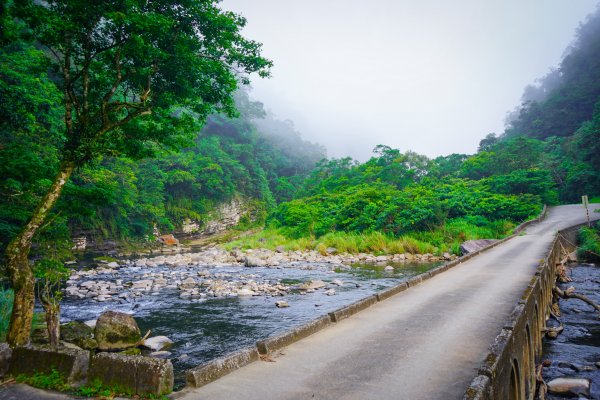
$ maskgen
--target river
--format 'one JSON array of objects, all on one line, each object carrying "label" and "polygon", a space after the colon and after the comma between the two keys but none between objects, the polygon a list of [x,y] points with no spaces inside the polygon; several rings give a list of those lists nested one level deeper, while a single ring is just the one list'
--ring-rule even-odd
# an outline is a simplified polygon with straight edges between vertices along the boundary
[{"label": "river", "polygon": [[[61,322],[94,320],[105,310],[117,310],[133,314],[143,334],[152,329],[152,336],[165,335],[175,342],[169,350],[176,374],[176,387],[182,387],[185,370],[244,347],[252,345],[259,340],[284,331],[332,311],[437,266],[441,263],[409,263],[393,264],[393,271],[385,270],[383,265],[356,265],[351,267],[319,263],[292,263],[274,268],[263,267],[251,268],[234,265],[194,265],[177,267],[178,271],[192,275],[200,271],[205,271],[224,280],[241,280],[261,283],[290,285],[291,289],[283,296],[258,295],[217,298],[180,298],[180,289],[167,287],[157,292],[148,291],[130,301],[99,302],[92,299],[77,299],[69,296],[62,303]],[[140,268],[133,266],[124,266],[111,272],[98,274],[85,279],[108,282],[140,280],[151,274],[173,274],[173,266],[158,265],[150,268]],[[294,289],[295,285],[311,280],[320,280],[328,284],[325,288],[308,293]],[[286,308],[275,307],[275,301],[284,300],[290,305]]]},{"label": "river", "polygon": [[[544,368],[543,377],[546,382],[556,378],[585,378],[591,380],[591,399],[600,399],[600,321],[598,313],[589,305],[577,299],[560,300],[561,320],[564,325],[564,331],[554,340],[544,339],[542,359],[551,361],[551,365]],[[597,303],[600,303],[600,267],[593,264],[578,264],[569,270],[572,282],[560,284],[561,289],[565,289],[571,286],[575,287],[577,293],[584,295]],[[563,397],[549,394],[548,399],[563,399]]]}]

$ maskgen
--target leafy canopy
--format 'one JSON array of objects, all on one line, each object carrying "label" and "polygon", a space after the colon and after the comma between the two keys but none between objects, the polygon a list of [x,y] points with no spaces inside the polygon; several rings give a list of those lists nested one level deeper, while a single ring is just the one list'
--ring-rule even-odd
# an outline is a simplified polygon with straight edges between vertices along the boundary
[{"label": "leafy canopy", "polygon": [[100,154],[139,156],[149,155],[152,142],[174,146],[181,143],[181,135],[193,133],[215,110],[231,114],[235,114],[232,94],[240,83],[249,83],[248,74],[257,73],[263,77],[268,76],[271,62],[260,55],[261,45],[242,36],[240,32],[246,22],[242,16],[219,9],[217,0],[145,0],[86,2],[75,0],[56,0],[47,2],[21,1],[15,3],[13,13],[28,25],[31,39],[42,46],[53,62],[58,83],[64,92],[65,134],[65,160],[81,164]]}]

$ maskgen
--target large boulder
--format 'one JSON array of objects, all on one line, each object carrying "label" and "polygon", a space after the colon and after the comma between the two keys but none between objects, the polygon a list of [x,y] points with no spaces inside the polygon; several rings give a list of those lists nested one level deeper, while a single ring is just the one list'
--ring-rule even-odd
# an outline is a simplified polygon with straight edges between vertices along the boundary
[{"label": "large boulder", "polygon": [[140,330],[135,320],[131,315],[119,312],[111,311],[106,311],[98,317],[94,332],[94,336],[98,344],[99,349],[105,351],[112,351],[126,349],[138,345],[141,340],[141,335]]},{"label": "large boulder", "polygon": [[265,267],[266,265],[266,261],[261,259],[257,257],[250,256],[246,256],[244,259],[244,263],[245,267]]},{"label": "large boulder", "polygon": [[471,240],[463,242],[460,247],[460,251],[461,255],[465,255],[479,251],[488,246],[492,244],[497,242],[499,240],[493,239],[480,239],[478,240]]},{"label": "large boulder", "polygon": [[93,337],[93,329],[85,323],[74,321],[63,325],[61,325],[60,336],[63,341],[74,344],[84,349],[91,350],[96,349],[98,346],[97,341]]}]

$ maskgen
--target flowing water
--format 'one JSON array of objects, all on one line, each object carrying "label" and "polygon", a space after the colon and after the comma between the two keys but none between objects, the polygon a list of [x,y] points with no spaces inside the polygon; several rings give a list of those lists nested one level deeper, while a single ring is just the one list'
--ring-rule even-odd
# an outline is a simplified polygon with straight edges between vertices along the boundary
[{"label": "flowing water", "polygon": [[[257,281],[292,285],[310,280],[321,280],[327,283],[337,280],[344,282],[341,286],[329,284],[326,288],[308,294],[294,289],[284,296],[243,296],[227,298],[181,299],[179,289],[164,289],[155,294],[147,293],[131,302],[99,302],[89,299],[80,300],[68,298],[62,303],[62,322],[76,320],[83,321],[97,318],[105,310],[116,310],[133,314],[143,334],[148,330],[152,329],[152,336],[165,335],[176,343],[169,349],[176,374],[176,386],[181,387],[185,370],[244,347],[251,346],[257,341],[289,329],[316,318],[437,266],[439,263],[414,263],[396,264],[393,271],[385,271],[383,266],[363,265],[333,268],[330,264],[295,263],[278,268],[246,268],[238,266],[200,266],[213,274],[234,277],[250,274]],[[122,267],[116,273],[96,275],[93,279],[108,281],[141,279],[146,272],[168,272],[171,268],[160,265],[154,268],[142,269],[134,267]],[[285,308],[276,308],[275,301],[286,300],[291,307]],[[336,295],[325,295],[325,289],[335,288]]]},{"label": "flowing water", "polygon": [[[551,366],[544,368],[543,376],[546,382],[558,377],[579,378],[586,378],[591,380],[591,398],[600,400],[600,319],[598,313],[589,305],[577,299],[560,300],[561,320],[564,325],[564,331],[554,340],[545,339],[543,347],[543,359],[552,361]],[[559,284],[563,290],[573,285],[577,292],[600,304],[600,266],[592,264],[578,264],[571,269],[570,275],[574,282]],[[549,394],[548,399],[561,399],[563,398]]]}]

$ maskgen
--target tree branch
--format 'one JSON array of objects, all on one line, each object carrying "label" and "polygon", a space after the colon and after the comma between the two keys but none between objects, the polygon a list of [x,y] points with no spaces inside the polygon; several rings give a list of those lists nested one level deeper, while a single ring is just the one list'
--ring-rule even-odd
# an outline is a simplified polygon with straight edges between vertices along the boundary
[{"label": "tree branch", "polygon": [[593,307],[596,311],[600,313],[600,306],[592,300],[585,296],[574,292],[576,290],[572,287],[567,288],[569,289],[563,291],[559,288],[555,286],[552,291],[559,297],[564,299],[575,298],[585,302]]}]

